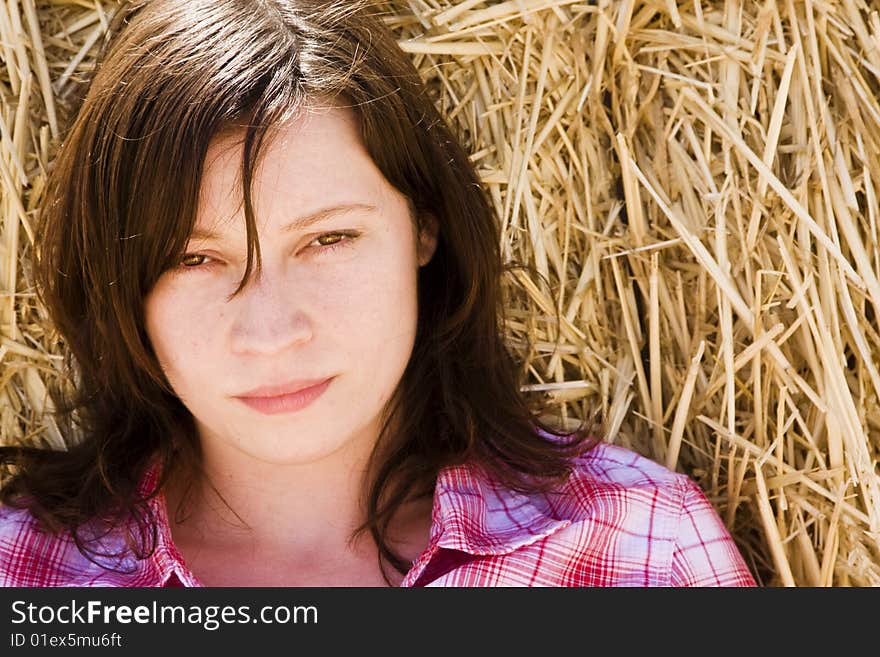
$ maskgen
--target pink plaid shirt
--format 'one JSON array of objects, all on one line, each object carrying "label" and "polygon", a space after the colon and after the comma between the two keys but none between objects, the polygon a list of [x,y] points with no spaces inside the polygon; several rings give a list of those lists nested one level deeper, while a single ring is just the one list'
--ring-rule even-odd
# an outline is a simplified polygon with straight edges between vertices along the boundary
[{"label": "pink plaid shirt", "polygon": [[[500,487],[476,466],[453,466],[441,470],[436,484],[429,544],[407,574],[401,586],[752,586],[756,585],[724,524],[699,488],[691,480],[623,448],[602,443],[581,458],[568,481],[552,494],[523,495]],[[121,559],[95,558],[102,565],[94,564],[80,554],[69,536],[44,534],[28,511],[0,508],[0,586],[94,586],[127,587],[202,586],[173,544],[162,493],[150,501],[159,527],[156,551],[148,559],[138,560],[131,554]],[[125,544],[117,533],[101,538],[101,547],[111,553]],[[142,487],[154,487],[159,471],[154,467],[146,474]]]}]

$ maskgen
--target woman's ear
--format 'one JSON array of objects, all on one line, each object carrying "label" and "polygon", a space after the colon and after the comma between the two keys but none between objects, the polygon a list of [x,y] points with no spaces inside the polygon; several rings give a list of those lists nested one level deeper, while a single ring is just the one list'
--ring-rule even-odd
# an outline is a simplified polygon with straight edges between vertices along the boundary
[{"label": "woman's ear", "polygon": [[431,260],[437,248],[439,232],[439,223],[434,215],[426,212],[420,217],[420,221],[418,253],[419,267],[424,266]]}]

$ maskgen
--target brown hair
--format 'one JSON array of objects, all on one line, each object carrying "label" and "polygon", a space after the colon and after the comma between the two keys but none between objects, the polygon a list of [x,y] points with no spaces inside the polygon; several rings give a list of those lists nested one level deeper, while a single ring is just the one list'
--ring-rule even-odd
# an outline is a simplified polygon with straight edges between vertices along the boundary
[{"label": "brown hair", "polygon": [[341,98],[354,107],[368,152],[388,181],[410,200],[416,222],[428,211],[440,222],[439,244],[432,260],[420,269],[417,333],[413,353],[390,404],[373,459],[363,531],[369,529],[383,559],[403,573],[409,566],[386,544],[387,523],[406,500],[431,494],[439,468],[451,464],[476,461],[509,487],[537,491],[568,475],[572,458],[593,443],[585,428],[563,435],[542,424],[519,390],[523,373],[502,341],[502,267],[497,223],[466,152],[439,115],[413,65],[370,2],[295,0],[152,0],[125,4],[117,13],[89,90],[58,154],[48,181],[36,267],[39,294],[65,343],[73,386],[53,388],[59,420],[72,445],[64,452],[18,446],[0,447],[0,463],[14,466],[0,493],[0,503],[25,506],[51,530],[69,530],[85,555],[90,549],[76,532],[87,520],[135,518],[149,540],[136,547],[141,559],[154,550],[156,537],[146,497],[137,488],[150,459],[160,457],[163,486],[172,472],[199,472],[200,452],[194,421],[165,378],[144,330],[144,299],[163,272],[179,262],[194,223],[204,160],[210,142],[230,127],[245,125],[241,179],[248,245],[247,269],[236,294],[260,263],[250,185],[267,131],[319,98]]}]

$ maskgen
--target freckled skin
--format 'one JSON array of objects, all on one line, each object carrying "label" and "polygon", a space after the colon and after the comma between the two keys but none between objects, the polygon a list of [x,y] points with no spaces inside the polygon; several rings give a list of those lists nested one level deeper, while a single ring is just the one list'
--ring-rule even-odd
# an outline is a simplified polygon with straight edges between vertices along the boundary
[{"label": "freckled skin", "polygon": [[[241,134],[211,144],[201,193],[197,228],[218,232],[219,240],[191,242],[186,252],[208,256],[198,267],[166,272],[146,299],[147,332],[171,385],[195,418],[206,459],[232,466],[252,460],[281,465],[313,464],[344,450],[365,452],[377,438],[379,415],[398,384],[412,351],[416,329],[418,268],[430,260],[436,247],[436,222],[418,240],[405,198],[390,185],[366,153],[351,110],[335,108],[315,112],[280,128],[269,144],[256,175],[254,198],[263,269],[236,298],[226,301],[243,274],[245,261],[245,228],[237,191]],[[261,415],[232,397],[257,387],[302,378],[321,378],[336,377],[322,397],[296,414]],[[327,206],[359,202],[377,207],[375,212],[359,210],[342,214],[305,229],[283,234],[282,225]],[[340,230],[359,234],[340,249],[330,250],[315,239]]]}]

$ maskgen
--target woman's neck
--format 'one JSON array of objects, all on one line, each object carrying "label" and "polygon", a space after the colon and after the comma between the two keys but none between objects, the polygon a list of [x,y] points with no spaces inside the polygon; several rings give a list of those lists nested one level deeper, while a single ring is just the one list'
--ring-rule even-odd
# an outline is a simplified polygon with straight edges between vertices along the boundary
[{"label": "woman's neck", "polygon": [[[364,475],[373,445],[364,440],[360,450],[348,449],[320,462],[295,465],[274,464],[244,457],[241,453],[228,450],[208,450],[203,459],[204,476],[190,481],[170,481],[164,490],[173,539],[195,574],[202,577],[194,565],[201,559],[216,575],[225,570],[231,578],[233,571],[225,568],[220,563],[241,564],[246,579],[249,567],[253,576],[265,580],[268,575],[258,576],[255,569],[265,565],[269,572],[306,573],[328,583],[311,585],[342,585],[329,583],[334,578],[359,579],[363,583],[378,576],[378,550],[369,532],[363,532],[352,541],[353,534],[367,517],[363,503]],[[432,499],[426,498],[403,505],[389,527],[387,542],[406,559],[414,560],[426,546],[430,535]],[[390,576],[396,573],[393,568],[385,567]],[[259,562],[247,560],[252,554]]]}]

